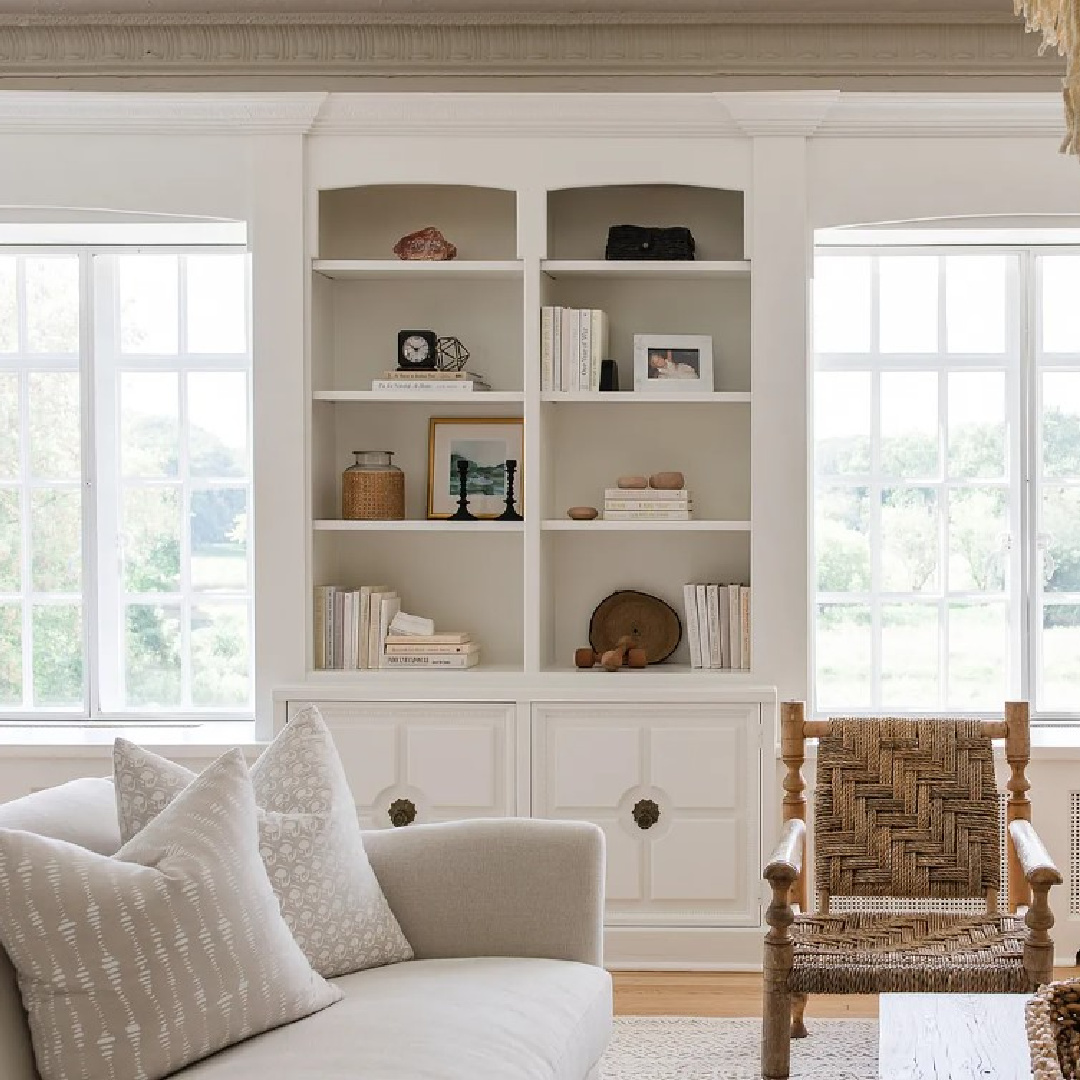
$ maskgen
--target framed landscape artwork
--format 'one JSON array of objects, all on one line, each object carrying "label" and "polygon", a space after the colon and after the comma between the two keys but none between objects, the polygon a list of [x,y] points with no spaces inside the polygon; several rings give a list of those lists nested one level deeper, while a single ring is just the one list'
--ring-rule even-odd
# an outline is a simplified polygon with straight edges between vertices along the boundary
[{"label": "framed landscape artwork", "polygon": [[458,507],[460,485],[459,460],[468,461],[467,482],[468,510],[478,518],[495,519],[506,510],[507,474],[506,461],[517,461],[514,485],[518,513],[524,514],[524,422],[522,418],[431,418],[429,431],[428,518],[443,519],[453,516]]}]

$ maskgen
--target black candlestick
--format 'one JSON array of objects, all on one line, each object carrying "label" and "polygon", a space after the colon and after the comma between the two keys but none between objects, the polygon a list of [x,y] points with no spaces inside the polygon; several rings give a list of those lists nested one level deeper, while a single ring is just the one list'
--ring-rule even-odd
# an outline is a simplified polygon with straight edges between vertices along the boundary
[{"label": "black candlestick", "polygon": [[506,477],[506,484],[505,511],[496,519],[502,521],[524,521],[523,517],[515,510],[514,484],[517,461],[509,458],[505,461]]},{"label": "black candlestick", "polygon": [[458,458],[457,465],[459,484],[458,508],[455,514],[451,516],[449,520],[460,521],[474,521],[478,519],[468,510],[467,482],[469,467],[469,461],[465,458]]}]

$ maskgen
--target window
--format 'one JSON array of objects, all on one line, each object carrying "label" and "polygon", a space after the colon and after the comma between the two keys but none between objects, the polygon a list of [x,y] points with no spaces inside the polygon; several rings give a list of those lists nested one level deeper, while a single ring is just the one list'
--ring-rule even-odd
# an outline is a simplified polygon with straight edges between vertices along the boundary
[{"label": "window", "polygon": [[818,249],[814,286],[814,698],[817,711],[976,711],[999,708],[1006,698],[1023,695],[1044,716],[1080,713],[1080,440],[1080,255],[1059,248]]},{"label": "window", "polygon": [[249,263],[243,251],[216,249],[147,252],[84,249],[17,250],[0,248],[0,713],[99,716],[134,712],[251,714],[252,570],[247,527],[251,506]]}]

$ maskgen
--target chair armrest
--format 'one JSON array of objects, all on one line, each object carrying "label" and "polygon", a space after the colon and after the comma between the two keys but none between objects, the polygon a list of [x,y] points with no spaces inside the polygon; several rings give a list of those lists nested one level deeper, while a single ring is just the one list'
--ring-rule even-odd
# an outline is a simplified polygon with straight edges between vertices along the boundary
[{"label": "chair armrest", "polygon": [[481,956],[535,957],[578,961],[600,967],[602,961],[605,857],[603,831],[590,823],[511,818],[461,821],[363,832],[364,843],[372,866],[389,903],[418,959]]},{"label": "chair armrest", "polygon": [[1047,889],[1051,886],[1062,882],[1062,876],[1050,856],[1045,846],[1029,821],[1023,820],[1014,820],[1009,825],[1009,831],[1026,879],[1033,887]]},{"label": "chair armrest", "polygon": [[806,829],[805,822],[800,819],[791,819],[784,823],[779,840],[764,869],[763,877],[772,884],[792,884],[798,877],[802,868]]}]

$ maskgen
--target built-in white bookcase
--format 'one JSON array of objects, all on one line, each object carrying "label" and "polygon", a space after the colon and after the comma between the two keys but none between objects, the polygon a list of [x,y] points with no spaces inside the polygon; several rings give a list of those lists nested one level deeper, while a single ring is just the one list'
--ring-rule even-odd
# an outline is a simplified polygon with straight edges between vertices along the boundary
[{"label": "built-in white bookcase", "polygon": [[[636,588],[662,596],[683,616],[682,586],[687,581],[751,582],[750,459],[752,400],[750,321],[751,266],[744,258],[744,193],[680,185],[611,185],[536,192],[449,185],[398,184],[323,190],[317,196],[317,252],[310,271],[310,585],[390,584],[401,593],[404,609],[433,617],[443,629],[470,629],[482,644],[482,665],[462,677],[496,669],[536,675],[571,669],[574,648],[587,642],[589,616],[599,601],[617,589]],[[524,524],[427,522],[428,425],[432,416],[525,417]],[[604,309],[611,323],[610,356],[619,366],[620,392],[568,393],[541,390],[539,312],[542,305]],[[484,375],[494,389],[470,397],[371,392],[371,381],[396,363],[397,330],[428,329],[460,338],[472,352],[468,368]],[[637,334],[709,334],[713,340],[715,390],[711,395],[678,390],[649,396],[633,392],[633,337]],[[602,506],[604,492],[621,474],[682,470],[695,503],[690,522],[571,522],[565,512],[572,505]],[[340,481],[353,449],[390,449],[406,475],[406,522],[340,522]],[[606,262],[602,257],[610,224],[688,225],[698,244],[694,262]],[[433,224],[458,248],[457,259],[446,263],[400,262],[391,250],[402,234]],[[635,675],[639,678],[690,670],[685,641],[669,663]],[[392,680],[402,673],[388,670],[363,677]]]}]

